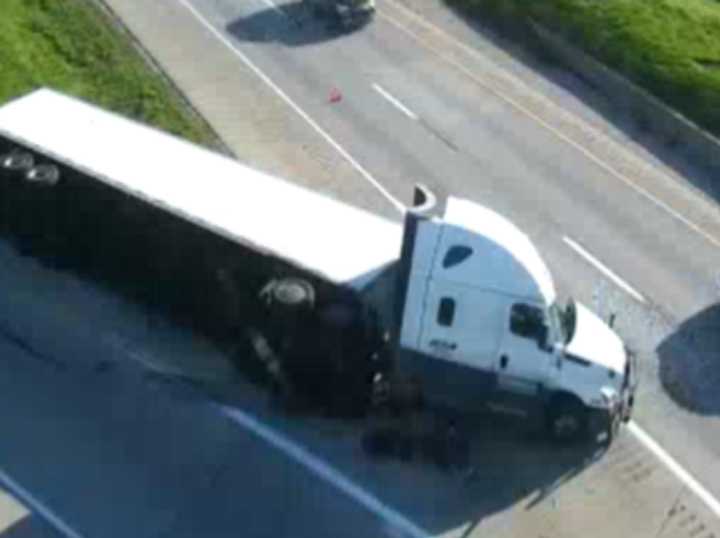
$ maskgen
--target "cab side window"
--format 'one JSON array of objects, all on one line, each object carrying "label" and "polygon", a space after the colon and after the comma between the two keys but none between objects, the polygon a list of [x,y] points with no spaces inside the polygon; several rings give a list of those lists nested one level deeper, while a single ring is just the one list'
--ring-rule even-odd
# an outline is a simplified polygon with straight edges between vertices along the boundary
[{"label": "cab side window", "polygon": [[443,297],[440,301],[437,316],[437,323],[442,326],[448,327],[452,325],[455,315],[455,300],[449,297]]},{"label": "cab side window", "polygon": [[517,336],[530,339],[541,339],[545,331],[545,327],[543,310],[537,307],[525,304],[516,304],[512,306],[510,317],[510,331]]}]

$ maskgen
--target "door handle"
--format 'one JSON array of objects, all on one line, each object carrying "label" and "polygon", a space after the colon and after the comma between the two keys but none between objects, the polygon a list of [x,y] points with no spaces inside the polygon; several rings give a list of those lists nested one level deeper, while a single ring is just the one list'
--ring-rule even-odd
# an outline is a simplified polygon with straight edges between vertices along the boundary
[{"label": "door handle", "polygon": [[453,342],[446,341],[444,340],[434,339],[429,343],[431,347],[442,347],[447,349],[454,350],[457,348],[457,343]]},{"label": "door handle", "polygon": [[509,357],[506,355],[502,355],[500,358],[500,367],[501,369],[505,369],[507,366],[509,362]]}]

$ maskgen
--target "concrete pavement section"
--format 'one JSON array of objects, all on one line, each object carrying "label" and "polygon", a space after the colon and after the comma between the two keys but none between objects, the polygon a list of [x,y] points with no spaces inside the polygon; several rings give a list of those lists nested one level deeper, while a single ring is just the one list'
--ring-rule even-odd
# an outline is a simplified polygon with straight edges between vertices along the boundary
[{"label": "concrete pavement section", "polygon": [[[176,1],[148,2],[141,0],[102,0],[137,39],[214,129],[238,159],[249,165],[325,193],[352,204],[395,219],[399,218],[398,212],[318,132],[314,131],[228,49]],[[318,103],[330,107],[329,96],[335,82],[329,73],[325,86],[318,88],[315,98]],[[410,200],[411,191],[405,197]]]}]

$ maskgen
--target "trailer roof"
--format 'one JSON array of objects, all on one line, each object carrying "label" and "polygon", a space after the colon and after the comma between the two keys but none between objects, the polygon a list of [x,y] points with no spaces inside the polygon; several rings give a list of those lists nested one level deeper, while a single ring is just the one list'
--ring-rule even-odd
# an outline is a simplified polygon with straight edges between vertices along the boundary
[{"label": "trailer roof", "polygon": [[41,89],[0,107],[0,133],[59,161],[95,177],[99,180],[237,242],[251,246],[336,283],[348,283],[399,258],[402,236],[401,226],[367,212],[250,168],[236,161],[178,138],[49,89]]}]

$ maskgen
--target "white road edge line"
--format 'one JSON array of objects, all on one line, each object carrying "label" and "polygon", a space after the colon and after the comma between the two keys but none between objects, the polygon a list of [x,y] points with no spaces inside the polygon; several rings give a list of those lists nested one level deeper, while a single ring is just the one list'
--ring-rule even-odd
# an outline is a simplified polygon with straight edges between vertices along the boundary
[{"label": "white road edge line", "polygon": [[65,536],[71,538],[83,538],[83,535],[74,530],[64,521],[51,510],[38,500],[30,493],[7,474],[7,473],[0,469],[0,484],[13,494],[33,512],[45,519],[52,527]]},{"label": "white road edge line", "polygon": [[254,417],[240,410],[221,406],[220,408],[224,415],[241,425],[279,450],[362,505],[370,511],[403,532],[403,536],[418,538],[428,538],[429,535],[397,511],[381,502],[378,498],[363,489],[338,471],[303,447],[265,425]]},{"label": "white road edge line", "polygon": [[218,39],[234,54],[257,76],[267,85],[303,119],[324,139],[337,151],[372,185],[401,213],[405,213],[407,209],[405,205],[397,199],[324,130],[297,104],[243,53],[233,46],[231,42],[209,22],[186,0],[178,1],[209,31]]},{"label": "white road edge line", "polygon": [[280,8],[271,0],[262,0],[263,2],[273,10],[278,13],[284,17],[287,17],[287,14]]},{"label": "white road edge line", "polygon": [[630,432],[649,450],[663,463],[669,468],[671,472],[687,486],[713,513],[716,517],[720,517],[720,502],[688,472],[636,423],[632,421],[627,426]]},{"label": "white road edge line", "polygon": [[389,102],[410,118],[417,121],[419,119],[417,115],[401,103],[400,101],[385,90],[378,84],[373,84],[373,89],[377,92]]},{"label": "white road edge line", "polygon": [[602,273],[615,283],[619,287],[638,301],[642,303],[647,303],[646,299],[638,292],[636,291],[628,284],[614,273],[575,241],[566,236],[562,238],[566,244],[587,261],[597,268]]},{"label": "white road edge line", "polygon": [[[600,158],[582,144],[551,125],[524,105],[512,98],[494,89],[471,70],[427,42],[410,29],[385,13],[378,12],[381,16],[439,57],[455,67],[488,91],[521,113],[529,117],[558,138],[577,150],[591,161],[611,175],[623,182],[629,187],[677,220],[704,238],[713,245],[720,247],[720,240],[715,237],[661,200],[634,182],[628,177]],[[429,28],[434,28],[434,26],[410,11],[409,13]],[[387,0],[389,4],[398,5],[390,0]],[[445,34],[440,30],[434,30],[441,34]],[[453,37],[454,42],[458,43]]]}]

